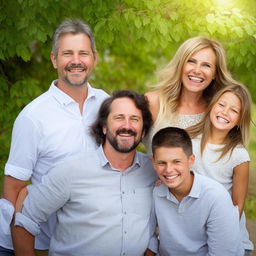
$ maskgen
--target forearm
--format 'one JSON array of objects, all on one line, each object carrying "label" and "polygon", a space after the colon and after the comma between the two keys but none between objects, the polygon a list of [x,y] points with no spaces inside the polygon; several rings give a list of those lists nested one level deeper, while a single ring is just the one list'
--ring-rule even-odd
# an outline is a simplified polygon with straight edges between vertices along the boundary
[{"label": "forearm", "polygon": [[25,187],[27,184],[27,182],[26,181],[22,181],[14,178],[10,176],[5,176],[4,179],[3,194],[3,198],[7,199],[10,202],[15,206],[17,198],[21,189]]},{"label": "forearm", "polygon": [[155,256],[156,254],[152,251],[149,249],[147,249],[144,254],[144,256]]},{"label": "forearm", "polygon": [[36,256],[34,249],[34,240],[35,240],[34,236],[24,229],[24,228],[17,226],[12,225],[11,229],[12,233],[13,244],[15,253],[15,256]]},{"label": "forearm", "polygon": [[[35,255],[34,250],[34,236],[31,234],[25,229],[21,227],[17,226],[14,225],[14,220],[11,226],[11,227],[11,228],[13,244],[16,256],[33,256]],[[21,212],[22,210],[23,201],[24,201],[28,193],[26,188],[23,188],[20,192],[16,201],[16,205],[15,206],[16,212]]]}]

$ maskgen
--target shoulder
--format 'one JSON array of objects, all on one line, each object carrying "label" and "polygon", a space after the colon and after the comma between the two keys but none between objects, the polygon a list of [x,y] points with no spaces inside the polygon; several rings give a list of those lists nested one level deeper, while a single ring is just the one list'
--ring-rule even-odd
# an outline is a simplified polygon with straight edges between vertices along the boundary
[{"label": "shoulder", "polygon": [[104,90],[92,87],[93,86],[90,86],[90,90],[95,94],[96,98],[97,98],[97,97],[101,99],[105,99],[105,98],[109,97],[109,93],[108,95]]},{"label": "shoulder", "polygon": [[159,110],[160,102],[159,98],[160,96],[160,92],[158,91],[153,91],[145,93],[145,97],[148,99],[149,105],[150,110],[153,118],[153,121],[155,121],[157,117]]},{"label": "shoulder", "polygon": [[220,197],[223,197],[230,198],[230,195],[223,185],[213,179],[206,176],[201,175],[197,173],[196,174],[195,173],[197,182],[199,185],[200,186],[201,194],[202,195],[210,200],[219,200]]},{"label": "shoulder", "polygon": [[36,111],[37,111],[44,108],[45,105],[46,107],[48,103],[50,98],[51,98],[51,93],[50,95],[49,91],[47,91],[45,92],[34,99],[24,107],[22,111],[21,110],[20,115],[29,115]]},{"label": "shoulder", "polygon": [[236,167],[236,166],[241,164],[241,163],[250,161],[250,157],[248,152],[244,146],[240,145],[236,146],[232,152],[231,156],[232,166],[233,168]]},{"label": "shoulder", "polygon": [[69,178],[76,176],[80,176],[84,172],[85,168],[89,168],[91,169],[92,164],[96,167],[98,160],[98,155],[95,150],[94,150],[86,152],[80,153],[78,153],[73,155],[65,158],[64,160],[61,160],[56,164],[52,166],[48,173],[51,176],[65,176]]}]

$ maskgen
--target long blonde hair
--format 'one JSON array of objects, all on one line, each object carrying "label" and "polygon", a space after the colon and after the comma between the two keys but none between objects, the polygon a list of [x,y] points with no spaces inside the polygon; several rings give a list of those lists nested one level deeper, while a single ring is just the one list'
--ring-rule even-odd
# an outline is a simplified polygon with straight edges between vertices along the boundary
[{"label": "long blonde hair", "polygon": [[231,92],[238,97],[241,103],[240,117],[238,124],[229,131],[226,137],[224,142],[224,146],[219,150],[221,154],[218,160],[224,156],[230,151],[231,153],[237,145],[241,145],[245,146],[248,141],[249,137],[249,133],[251,117],[251,104],[252,104],[250,92],[248,90],[245,86],[239,83],[233,83],[228,86],[218,91],[210,103],[207,109],[204,117],[201,122],[191,127],[187,128],[187,131],[190,135],[192,139],[197,137],[198,135],[202,134],[200,149],[202,155],[204,150],[207,143],[207,139],[209,138],[211,131],[212,124],[210,120],[210,113],[212,108],[217,102],[222,95],[227,92]]},{"label": "long blonde hair", "polygon": [[155,125],[159,125],[165,119],[170,120],[172,116],[176,113],[179,103],[182,87],[182,83],[181,79],[182,73],[182,69],[184,65],[191,56],[196,52],[203,49],[207,48],[211,48],[216,55],[216,77],[211,83],[203,92],[203,96],[207,104],[211,99],[215,92],[234,81],[231,76],[227,68],[225,50],[219,42],[215,40],[200,36],[194,37],[187,40],[179,47],[174,56],[164,69],[159,73],[159,83],[151,87],[155,90],[160,91],[159,102],[160,103],[158,116]]}]

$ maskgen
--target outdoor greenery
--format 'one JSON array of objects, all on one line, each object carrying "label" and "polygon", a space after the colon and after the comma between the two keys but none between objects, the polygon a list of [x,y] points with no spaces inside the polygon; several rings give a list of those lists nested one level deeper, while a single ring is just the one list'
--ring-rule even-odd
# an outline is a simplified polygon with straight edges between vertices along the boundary
[{"label": "outdoor greenery", "polygon": [[[98,65],[90,81],[93,86],[101,88],[110,93],[115,89],[126,88],[133,89],[143,93],[148,90],[147,85],[154,83],[157,79],[156,71],[164,65],[173,55],[178,46],[187,38],[198,35],[203,35],[217,39],[223,43],[227,52],[228,66],[235,78],[247,85],[256,101],[256,78],[255,74],[256,60],[256,5],[254,0],[113,0],[46,0],[42,1],[34,0],[0,0],[0,104],[1,111],[0,116],[0,179],[3,175],[3,168],[8,156],[13,122],[20,111],[25,105],[48,88],[52,80],[56,78],[56,72],[52,67],[49,57],[51,49],[51,39],[56,26],[65,18],[81,18],[91,26],[94,32],[100,57]],[[256,151],[255,134],[249,150]],[[255,157],[253,167],[255,171]]]}]

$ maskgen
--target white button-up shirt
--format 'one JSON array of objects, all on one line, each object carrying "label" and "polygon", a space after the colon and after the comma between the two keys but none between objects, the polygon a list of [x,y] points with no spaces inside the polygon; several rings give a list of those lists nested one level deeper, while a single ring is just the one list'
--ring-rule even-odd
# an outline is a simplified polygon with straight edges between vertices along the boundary
[{"label": "white button-up shirt", "polygon": [[149,222],[151,207],[153,186],[156,179],[156,175],[152,167],[151,162],[145,154],[137,152],[132,166],[122,172],[111,167],[104,154],[102,146],[96,152],[92,151],[77,157],[73,157],[57,166],[49,172],[49,174],[43,177],[42,184],[30,187],[28,195],[24,202],[22,214],[16,215],[16,224],[26,227],[29,231],[35,235],[39,232],[39,226],[40,222],[45,221],[51,213],[57,211],[58,222],[50,244],[50,256],[57,256],[64,255],[73,256],[81,255],[92,256],[120,256],[118,255],[142,256],[147,248],[150,239]]},{"label": "white button-up shirt", "polygon": [[[54,80],[48,91],[39,96],[25,107],[20,113],[15,121],[13,129],[11,146],[9,158],[5,167],[5,174],[24,181],[31,179],[33,184],[40,183],[42,176],[46,174],[52,166],[69,156],[85,151],[98,148],[94,140],[89,133],[90,127],[95,120],[100,106],[103,100],[109,96],[103,90],[92,88],[88,83],[88,95],[83,107],[83,113],[80,113],[79,104],[61,90],[55,86]],[[46,249],[49,245],[49,235],[54,224],[45,224],[44,231],[36,242],[36,248],[41,249]],[[2,232],[0,223],[0,245],[6,248],[12,248],[11,235],[6,235]]]}]

